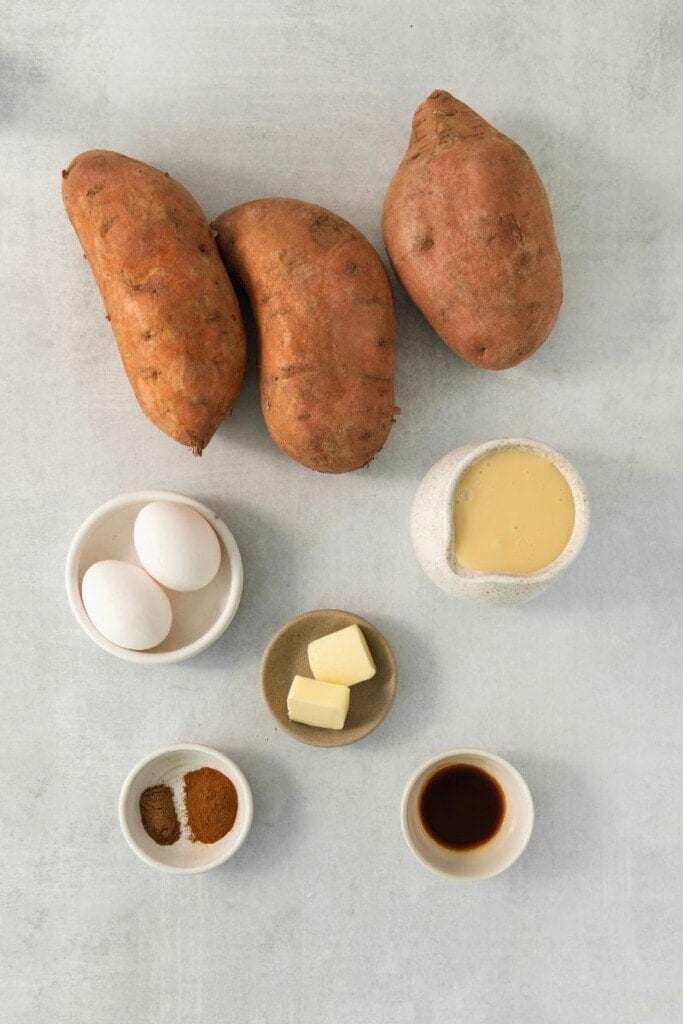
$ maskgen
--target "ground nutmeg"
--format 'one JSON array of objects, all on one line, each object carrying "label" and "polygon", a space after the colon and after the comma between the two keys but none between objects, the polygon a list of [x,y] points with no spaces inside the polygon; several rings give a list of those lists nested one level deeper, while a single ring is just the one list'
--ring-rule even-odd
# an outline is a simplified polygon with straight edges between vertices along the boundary
[{"label": "ground nutmeg", "polygon": [[157,844],[166,846],[175,843],[180,837],[180,824],[175,810],[172,791],[169,786],[161,784],[146,788],[140,796],[139,805],[142,823],[146,832]]}]

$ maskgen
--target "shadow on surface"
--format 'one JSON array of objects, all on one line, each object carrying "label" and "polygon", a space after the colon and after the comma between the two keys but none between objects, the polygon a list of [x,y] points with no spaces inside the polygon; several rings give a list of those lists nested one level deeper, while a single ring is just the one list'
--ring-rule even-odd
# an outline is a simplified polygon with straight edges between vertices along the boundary
[{"label": "shadow on surface", "polygon": [[283,758],[249,748],[231,745],[228,753],[243,770],[251,786],[254,803],[254,815],[252,827],[243,847],[227,864],[232,875],[266,873],[287,859],[292,850],[300,840],[302,795],[296,791],[294,783]]},{"label": "shadow on surface", "polygon": [[433,720],[437,706],[437,696],[436,663],[429,639],[404,621],[398,621],[376,613],[371,620],[381,630],[393,651],[397,663],[398,673],[395,701],[386,718],[368,737],[361,741],[367,747],[381,747],[403,743],[407,736],[426,730]]},{"label": "shadow on surface", "polygon": [[580,775],[574,766],[558,759],[540,758],[522,751],[502,749],[497,752],[514,766],[524,777],[532,794],[535,812],[534,828],[528,845],[522,856],[524,864],[524,878],[541,879],[565,874],[569,877],[590,871],[595,861],[601,854],[598,838],[600,834],[600,823],[607,812],[600,806],[597,784],[592,784],[587,772]]},{"label": "shadow on surface", "polygon": [[296,580],[296,562],[291,533],[285,534],[276,517],[241,501],[198,495],[198,500],[204,502],[222,518],[234,535],[241,553],[244,569],[244,585],[241,603],[235,618],[224,635],[210,648],[199,656],[207,665],[212,658],[218,664],[225,665],[227,655],[232,666],[246,663],[258,673],[258,666],[267,641],[286,617],[282,605],[282,586],[273,586],[273,574],[275,570],[287,591],[287,580]]}]

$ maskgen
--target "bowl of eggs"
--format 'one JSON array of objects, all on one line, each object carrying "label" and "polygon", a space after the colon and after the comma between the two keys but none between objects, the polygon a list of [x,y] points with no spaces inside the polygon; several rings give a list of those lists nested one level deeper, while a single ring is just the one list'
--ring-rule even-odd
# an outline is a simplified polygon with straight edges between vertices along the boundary
[{"label": "bowl of eggs", "polygon": [[120,495],[101,506],[86,519],[71,542],[66,564],[66,591],[73,614],[88,637],[108,653],[129,661],[150,664],[165,664],[183,661],[205,650],[223,634],[235,615],[241,599],[243,580],[242,558],[231,531],[216,514],[201,502],[174,492],[146,491]]}]

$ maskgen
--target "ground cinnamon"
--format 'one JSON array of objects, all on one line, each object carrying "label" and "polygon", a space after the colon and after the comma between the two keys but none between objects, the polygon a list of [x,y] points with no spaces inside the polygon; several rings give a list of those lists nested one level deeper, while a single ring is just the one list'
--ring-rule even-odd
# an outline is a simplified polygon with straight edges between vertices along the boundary
[{"label": "ground cinnamon", "polygon": [[207,767],[203,767],[184,775],[185,795],[185,808],[192,840],[204,843],[213,843],[223,838],[230,830],[235,822],[238,805],[237,791],[231,780],[217,770]]},{"label": "ground cinnamon", "polygon": [[165,785],[156,785],[143,790],[139,801],[140,813],[143,826],[148,835],[159,845],[172,845],[180,838],[180,824],[175,810],[172,789]]}]

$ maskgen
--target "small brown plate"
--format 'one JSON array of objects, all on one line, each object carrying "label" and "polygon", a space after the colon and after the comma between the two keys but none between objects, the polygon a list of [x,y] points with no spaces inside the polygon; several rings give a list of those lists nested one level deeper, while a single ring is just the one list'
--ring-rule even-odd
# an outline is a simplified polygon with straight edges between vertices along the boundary
[{"label": "small brown plate", "polygon": [[[380,631],[360,617],[344,611],[324,609],[306,613],[289,621],[275,634],[265,651],[261,666],[261,681],[264,698],[271,713],[281,727],[299,741],[314,746],[333,747],[351,744],[367,735],[377,727],[387,714],[393,702],[397,683],[397,670],[393,652]],[[308,658],[308,644],[314,640],[352,624],[358,624],[365,634],[377,671],[372,679],[352,686],[349,711],[344,728],[340,730],[329,730],[290,721],[287,712],[287,695],[295,675],[312,676]]]}]

